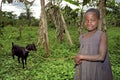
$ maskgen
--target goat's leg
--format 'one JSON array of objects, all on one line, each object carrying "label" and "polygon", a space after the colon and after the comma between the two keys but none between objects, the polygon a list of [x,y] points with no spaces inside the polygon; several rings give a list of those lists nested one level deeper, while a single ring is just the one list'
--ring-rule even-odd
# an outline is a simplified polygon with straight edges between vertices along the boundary
[{"label": "goat's leg", "polygon": [[13,60],[14,58],[14,54],[12,54]]},{"label": "goat's leg", "polygon": [[20,57],[18,57],[18,61],[20,64]]},{"label": "goat's leg", "polygon": [[24,65],[24,58],[22,58],[23,70],[25,68]]},{"label": "goat's leg", "polygon": [[25,65],[27,65],[27,56],[25,59]]}]

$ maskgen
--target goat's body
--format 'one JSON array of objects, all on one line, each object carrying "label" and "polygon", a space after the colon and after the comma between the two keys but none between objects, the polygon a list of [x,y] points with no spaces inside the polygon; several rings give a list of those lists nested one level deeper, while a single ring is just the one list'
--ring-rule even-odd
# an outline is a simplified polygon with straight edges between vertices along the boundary
[{"label": "goat's body", "polygon": [[20,64],[20,58],[21,58],[23,66],[24,69],[24,64],[27,64],[27,60],[28,54],[30,52],[26,51],[27,50],[23,47],[21,47],[17,45],[14,45],[12,42],[12,55],[14,60],[14,55],[18,56],[18,61]]}]

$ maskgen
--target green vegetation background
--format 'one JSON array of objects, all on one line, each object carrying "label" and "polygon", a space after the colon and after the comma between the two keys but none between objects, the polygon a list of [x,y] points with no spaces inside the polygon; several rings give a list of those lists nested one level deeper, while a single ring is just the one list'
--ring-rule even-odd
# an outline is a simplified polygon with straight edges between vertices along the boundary
[{"label": "green vegetation background", "polygon": [[[74,46],[69,46],[68,42],[65,38],[64,42],[60,43],[56,38],[55,39],[56,33],[54,28],[50,28],[48,29],[49,33],[49,37],[50,43],[51,53],[50,60],[44,59],[40,56],[45,56],[45,52],[43,46],[37,47],[37,51],[33,52],[30,52],[29,56],[28,57],[27,65],[25,69],[22,69],[22,63],[20,64],[18,64],[17,58],[16,56],[14,61],[12,58],[11,53],[11,43],[13,42],[21,46],[25,46],[29,43],[30,43],[34,42],[35,44],[37,43],[38,35],[38,27],[22,27],[22,38],[20,39],[18,39],[19,34],[18,32],[18,28],[16,27],[7,26],[2,29],[3,35],[0,36],[0,80],[73,80],[75,70],[74,66],[74,62],[72,58],[70,58],[65,60],[62,58],[67,58],[76,55],[79,50],[79,43],[78,36],[79,38],[77,27],[69,27],[70,34],[74,44]],[[115,80],[119,80],[120,78],[120,33],[119,35],[120,28],[116,27],[111,27],[107,29],[108,37],[108,48],[110,55],[110,57],[112,68],[114,79]],[[61,58],[57,60],[52,59],[55,58]]]}]

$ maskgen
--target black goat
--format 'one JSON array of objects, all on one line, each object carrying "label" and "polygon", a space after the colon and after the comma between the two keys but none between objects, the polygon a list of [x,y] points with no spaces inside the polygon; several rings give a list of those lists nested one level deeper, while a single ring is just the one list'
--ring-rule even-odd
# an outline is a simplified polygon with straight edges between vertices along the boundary
[{"label": "black goat", "polygon": [[27,50],[30,51],[36,51],[37,50],[35,44],[33,42],[32,44],[28,44],[26,47]]},{"label": "black goat", "polygon": [[20,64],[20,57],[23,65],[23,69],[24,67],[25,69],[24,64],[27,64],[27,59],[29,51],[24,48],[26,47],[21,47],[17,45],[14,45],[13,41],[12,44],[12,56],[14,60],[14,55],[18,56],[18,61]]}]

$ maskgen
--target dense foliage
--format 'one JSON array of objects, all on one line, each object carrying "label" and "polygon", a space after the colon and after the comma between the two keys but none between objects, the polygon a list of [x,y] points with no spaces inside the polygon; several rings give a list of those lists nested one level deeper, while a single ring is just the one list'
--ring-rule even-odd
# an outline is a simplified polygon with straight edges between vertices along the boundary
[{"label": "dense foliage", "polygon": [[[55,38],[56,34],[55,30],[54,28],[50,28],[48,29],[49,33],[50,45],[51,51],[51,55],[49,58],[49,59],[42,57],[46,55],[46,54],[42,46],[41,47],[37,47],[37,51],[33,52],[29,52],[31,53],[29,54],[27,64],[25,69],[22,69],[22,64],[19,64],[17,60],[17,56],[13,61],[11,54],[11,48],[12,42],[21,46],[25,46],[29,43],[35,42],[36,43],[37,43],[38,31],[38,27],[22,27],[22,37],[18,39],[19,33],[18,34],[18,29],[17,27],[13,27],[9,26],[3,28],[3,35],[0,36],[0,75],[0,79],[5,80],[73,80],[75,68],[74,70],[74,62],[72,58],[69,57],[76,55],[79,49],[79,43],[78,36],[77,27],[69,27],[69,29],[74,45],[75,46],[69,46],[69,45],[66,39],[61,43]],[[108,34],[108,44],[110,55],[111,62],[112,66],[113,76],[114,76],[114,80],[119,80],[120,78],[120,42],[119,44],[120,38],[120,33],[119,35],[120,28],[115,27],[117,28],[110,27],[107,32]]]},{"label": "dense foliage", "polygon": [[[30,26],[38,26],[39,24],[39,20],[34,18],[33,16],[30,16],[30,20],[29,20],[27,18],[26,13],[21,13],[18,17],[15,13],[14,15],[13,12],[1,11],[0,12],[0,19],[1,17],[0,22],[0,28],[6,26],[10,25],[13,26],[26,25],[28,25],[28,23],[29,23],[29,27]],[[29,21],[30,21],[30,24],[29,22]]]},{"label": "dense foliage", "polygon": [[119,16],[120,12],[120,3],[117,3],[109,1],[107,2],[106,15],[107,15],[106,18],[107,24],[119,27],[120,23],[120,14]]}]

